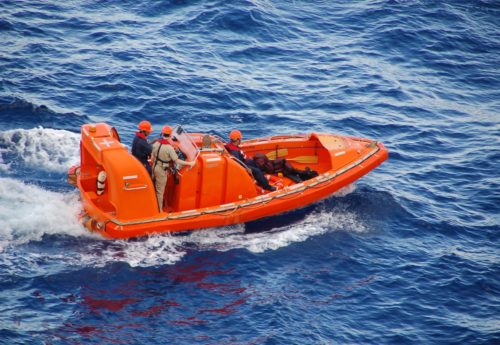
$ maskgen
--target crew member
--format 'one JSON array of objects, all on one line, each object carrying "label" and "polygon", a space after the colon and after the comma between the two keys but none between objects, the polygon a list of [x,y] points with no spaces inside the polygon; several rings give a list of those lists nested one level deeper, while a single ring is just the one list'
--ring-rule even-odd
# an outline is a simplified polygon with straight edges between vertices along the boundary
[{"label": "crew member", "polygon": [[195,162],[190,162],[182,160],[179,158],[173,146],[169,142],[169,138],[172,132],[172,128],[169,126],[164,126],[162,130],[162,138],[153,144],[152,151],[153,177],[157,199],[160,210],[163,210],[163,199],[168,176],[168,171],[171,165],[175,163],[181,166],[194,166]]},{"label": "crew member", "polygon": [[150,122],[144,120],[139,123],[138,127],[139,131],[135,133],[136,135],[134,138],[132,145],[132,154],[144,165],[148,172],[151,177],[152,171],[151,166],[148,160],[151,155],[152,151],[152,144],[157,141],[155,139],[151,142],[147,142],[147,138],[152,131],[152,126]]},{"label": "crew member", "polygon": [[229,138],[230,142],[224,146],[231,155],[238,159],[238,160],[253,176],[257,182],[257,184],[266,190],[270,191],[274,191],[277,189],[275,187],[270,185],[264,174],[255,164],[253,160],[247,157],[240,147],[242,136],[241,132],[238,130],[234,130],[230,132]]}]

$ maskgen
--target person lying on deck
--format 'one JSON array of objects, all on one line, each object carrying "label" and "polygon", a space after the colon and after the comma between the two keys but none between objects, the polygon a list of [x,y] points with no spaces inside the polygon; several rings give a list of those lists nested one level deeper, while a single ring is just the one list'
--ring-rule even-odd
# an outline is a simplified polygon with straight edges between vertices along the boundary
[{"label": "person lying on deck", "polygon": [[308,167],[305,168],[305,170],[300,170],[295,168],[284,158],[278,158],[271,161],[264,153],[256,153],[253,158],[254,163],[259,169],[265,173],[270,174],[275,174],[282,173],[286,177],[297,183],[316,177],[318,174],[316,171],[312,170]]}]

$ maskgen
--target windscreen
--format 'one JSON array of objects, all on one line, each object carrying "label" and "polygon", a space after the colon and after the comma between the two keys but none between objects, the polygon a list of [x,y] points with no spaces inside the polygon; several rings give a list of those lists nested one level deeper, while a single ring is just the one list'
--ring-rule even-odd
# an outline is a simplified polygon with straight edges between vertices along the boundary
[{"label": "windscreen", "polygon": [[188,134],[186,133],[181,125],[177,125],[173,127],[172,135],[172,139],[178,143],[180,149],[187,157],[187,161],[192,161],[197,156],[198,150],[196,146],[192,141]]}]

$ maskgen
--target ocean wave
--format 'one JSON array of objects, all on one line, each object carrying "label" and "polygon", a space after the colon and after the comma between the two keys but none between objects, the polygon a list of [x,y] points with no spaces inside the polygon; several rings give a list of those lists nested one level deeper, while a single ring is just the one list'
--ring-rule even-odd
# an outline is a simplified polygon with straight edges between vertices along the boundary
[{"label": "ocean wave", "polygon": [[[499,195],[499,73],[498,69],[500,13],[498,1],[483,0],[447,1],[429,3],[393,0],[364,2],[239,0],[235,1],[85,1],[61,2],[5,0],[1,2],[0,93],[0,295],[2,305],[0,339],[8,343],[135,342],[229,343],[492,343],[499,337],[495,325],[498,265]],[[284,133],[331,132],[380,140],[390,150],[389,160],[357,182],[356,187],[300,210],[246,224],[196,231],[180,236],[159,235],[127,241],[110,241],[84,230],[78,222],[79,199],[64,178],[68,167],[79,160],[79,127],[86,122],[107,122],[117,128],[126,144],[131,142],[139,120],[151,120],[157,136],[162,124],[182,123],[189,131],[214,133],[226,137],[231,128],[240,128],[246,139]]]},{"label": "ocean wave", "polygon": [[43,126],[68,129],[73,129],[89,120],[87,117],[71,112],[56,111],[43,104],[39,105],[20,98],[12,97],[0,97],[0,122],[3,128],[15,128],[15,126],[25,125],[29,123],[32,126]]}]

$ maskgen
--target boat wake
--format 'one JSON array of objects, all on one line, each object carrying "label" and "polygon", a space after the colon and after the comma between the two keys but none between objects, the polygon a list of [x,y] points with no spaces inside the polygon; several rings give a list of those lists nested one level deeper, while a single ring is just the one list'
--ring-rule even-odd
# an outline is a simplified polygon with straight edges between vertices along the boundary
[{"label": "boat wake", "polygon": [[14,167],[23,166],[30,168],[52,172],[66,172],[69,166],[79,163],[79,147],[80,135],[69,131],[40,127],[29,129],[14,129],[0,132],[0,172],[7,172],[12,171]]},{"label": "boat wake", "polygon": [[243,248],[255,253],[260,253],[269,250],[276,250],[280,248],[288,246],[293,243],[302,242],[312,237],[321,235],[333,231],[366,232],[368,228],[353,212],[346,209],[346,205],[340,203],[332,209],[328,209],[327,204],[323,203],[315,210],[309,214],[301,221],[288,225],[263,232],[245,233],[244,226],[236,227],[229,229],[211,229],[205,233],[199,232],[195,232],[191,234],[191,239],[199,249],[208,249],[227,250]]},{"label": "boat wake", "polygon": [[[315,205],[314,209],[299,220],[271,227],[266,230],[248,231],[244,224],[195,231],[181,236],[164,234],[126,241],[108,241],[85,230],[78,221],[78,215],[81,209],[78,192],[51,191],[37,185],[27,183],[11,177],[15,173],[19,173],[19,167],[41,170],[48,172],[65,172],[67,167],[78,162],[79,135],[68,131],[38,127],[31,129],[17,129],[0,132],[0,171],[9,177],[0,177],[0,252],[21,252],[26,245],[39,245],[37,256],[44,256],[44,237],[62,235],[67,240],[57,241],[50,237],[52,247],[61,246],[59,254],[54,253],[55,248],[45,252],[48,260],[63,260],[68,264],[78,266],[100,266],[115,262],[125,262],[133,266],[146,266],[166,264],[172,264],[182,259],[189,250],[207,250],[227,251],[235,249],[246,249],[251,252],[258,253],[281,248],[328,232],[340,230],[354,232],[366,232],[368,227],[341,202],[332,203],[327,200]],[[356,189],[353,183],[334,194],[334,198],[344,197]],[[27,256],[34,252],[25,248]],[[73,246],[70,242],[75,242],[79,242]]]},{"label": "boat wake", "polygon": [[[247,233],[244,224],[194,231],[186,235],[179,236],[166,234],[156,235],[143,239],[127,241],[114,241],[114,245],[106,245],[95,243],[91,255],[81,259],[89,264],[103,265],[113,261],[123,261],[133,266],[148,266],[166,264],[172,264],[182,259],[189,250],[208,251],[214,250],[219,251],[227,251],[235,249],[245,249],[254,253],[259,253],[271,250],[277,250],[295,243],[304,241],[312,237],[322,235],[334,231],[344,231],[362,233],[369,231],[368,226],[361,221],[354,212],[348,211],[345,204],[340,203],[332,209],[328,209],[325,202],[302,220],[296,223],[282,227],[278,227],[268,231]],[[99,257],[94,256],[99,251]]]},{"label": "boat wake", "polygon": [[[163,234],[128,241],[118,240],[108,241],[85,230],[78,221],[78,214],[81,206],[76,192],[61,193],[46,190],[38,186],[27,184],[11,178],[0,178],[0,252],[19,251],[26,244],[37,242],[40,246],[44,246],[44,236],[63,235],[64,240],[56,241],[52,238],[46,239],[51,241],[51,247],[61,246],[59,255],[54,255],[54,247],[46,254],[51,260],[64,260],[68,265],[101,266],[114,262],[125,262],[132,266],[149,266],[175,263],[182,259],[189,250],[207,250],[228,251],[234,249],[245,249],[255,253],[278,249],[306,239],[333,231],[366,232],[368,228],[360,219],[341,202],[336,202],[333,207],[326,201],[322,202],[303,219],[295,223],[273,228],[268,231],[247,233],[244,224],[225,227],[200,230],[182,236]],[[354,190],[353,185],[337,193],[342,196]],[[39,249],[37,256],[43,256],[43,249]]]},{"label": "boat wake", "polygon": [[81,211],[77,192],[61,193],[49,191],[37,186],[28,184],[11,178],[0,178],[0,253],[7,245],[20,245],[32,241],[40,241],[44,235],[58,234],[75,235],[85,235],[85,231],[78,221],[77,214]]},{"label": "boat wake", "polygon": [[140,266],[144,267],[167,264],[173,264],[181,260],[190,250],[205,251],[227,251],[235,249],[245,249],[254,253],[259,253],[271,250],[276,250],[307,239],[334,231],[363,232],[368,231],[368,227],[352,212],[346,211],[346,206],[342,204],[332,210],[321,207],[307,216],[304,220],[292,225],[275,228],[269,231],[257,233],[246,233],[244,224],[194,231],[187,235],[180,236],[167,234],[155,235],[145,238],[134,240],[95,241],[89,244],[85,251],[77,261],[88,265],[103,266],[112,262],[125,262],[133,267]]}]

